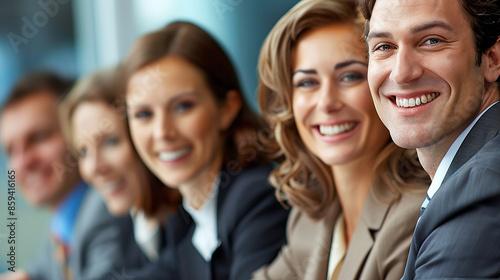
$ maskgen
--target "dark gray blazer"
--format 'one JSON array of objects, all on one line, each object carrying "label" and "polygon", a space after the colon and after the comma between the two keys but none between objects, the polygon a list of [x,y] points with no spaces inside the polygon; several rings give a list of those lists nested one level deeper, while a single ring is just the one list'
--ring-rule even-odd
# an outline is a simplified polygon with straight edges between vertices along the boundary
[{"label": "dark gray blazer", "polygon": [[[120,273],[120,269],[125,266],[130,264],[130,260],[124,258],[128,255],[123,253],[124,245],[128,248],[130,237],[122,237],[122,232],[133,232],[132,224],[128,215],[126,217],[116,218],[110,215],[100,195],[92,189],[88,188],[78,212],[74,230],[74,236],[71,244],[72,250],[69,263],[75,279],[84,280],[97,279],[106,273],[112,271],[116,273]],[[27,272],[32,280],[56,280],[60,279],[60,270],[54,261],[52,245],[48,237],[44,246],[41,250],[37,258],[32,265],[27,268]],[[135,261],[136,257],[132,259]]]},{"label": "dark gray blazer", "polygon": [[467,136],[456,154],[441,186],[435,194],[420,219],[415,230],[403,279],[467,279],[500,278],[500,121],[500,103],[490,108],[478,121]]},{"label": "dark gray blazer", "polygon": [[271,165],[265,165],[236,172],[223,168],[219,188],[217,202],[218,235],[221,243],[214,253],[211,262],[206,262],[192,244],[191,240],[195,228],[195,224],[191,217],[182,207],[177,215],[168,220],[166,232],[167,249],[163,252],[158,263],[149,266],[137,271],[127,271],[126,276],[138,280],[155,280],[159,279],[186,280],[243,280],[250,279],[252,272],[263,265],[271,262],[276,256],[281,247],[285,243],[286,227],[288,213],[278,202],[275,196],[274,189],[267,183],[268,175],[272,169]]}]

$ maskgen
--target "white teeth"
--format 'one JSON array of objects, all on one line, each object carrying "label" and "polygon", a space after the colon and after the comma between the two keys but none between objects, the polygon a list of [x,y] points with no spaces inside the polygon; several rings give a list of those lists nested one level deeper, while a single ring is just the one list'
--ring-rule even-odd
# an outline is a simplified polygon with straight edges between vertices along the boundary
[{"label": "white teeth", "polygon": [[355,127],[355,123],[344,123],[344,124],[328,126],[324,125],[320,125],[319,127],[319,131],[322,135],[326,135],[330,136],[331,135],[335,135],[339,134],[344,133],[351,130]]},{"label": "white teeth", "polygon": [[419,97],[407,99],[403,98],[400,98],[396,97],[396,104],[398,107],[402,107],[409,108],[422,105],[432,101],[433,100],[440,95],[438,94],[440,93],[431,93],[433,94],[423,95]]},{"label": "white teeth", "polygon": [[107,193],[111,193],[113,192],[120,187],[120,181],[118,182],[108,183],[104,184],[103,188],[103,192],[107,194]]},{"label": "white teeth", "polygon": [[162,152],[158,153],[158,158],[163,161],[172,161],[177,159],[187,154],[190,150],[190,148],[185,148],[179,150],[168,152]]},{"label": "white teeth", "polygon": [[427,103],[427,97],[424,95],[422,95],[421,98],[420,97],[422,103],[425,104]]}]

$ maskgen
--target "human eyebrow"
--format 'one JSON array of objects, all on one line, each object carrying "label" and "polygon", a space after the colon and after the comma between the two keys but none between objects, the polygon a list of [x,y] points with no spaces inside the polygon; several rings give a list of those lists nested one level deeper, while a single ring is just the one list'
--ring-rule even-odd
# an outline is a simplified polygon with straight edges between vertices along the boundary
[{"label": "human eyebrow", "polygon": [[[436,20],[437,21],[433,21],[416,26],[411,28],[410,31],[411,34],[415,34],[423,31],[435,28],[439,28],[444,29],[448,31],[453,31],[453,28],[448,24],[442,21]],[[374,38],[385,38],[392,39],[392,34],[389,32],[376,32],[370,31],[366,37],[366,42],[367,42]]]},{"label": "human eyebrow", "polygon": [[364,66],[368,66],[368,64],[360,61],[354,60],[349,60],[351,61],[347,61],[336,64],[334,68],[336,70],[346,67],[353,64],[360,64]]},{"label": "human eyebrow", "polygon": [[292,78],[295,74],[301,73],[308,74],[317,74],[316,70],[311,69],[301,70],[300,69],[296,71],[292,74]]},{"label": "human eyebrow", "polygon": [[421,32],[427,30],[435,28],[439,28],[444,29],[448,31],[453,31],[453,28],[448,24],[442,21],[434,21],[413,27],[410,29],[410,33],[414,33],[413,34]]},{"label": "human eyebrow", "polygon": [[392,34],[388,32],[376,32],[370,31],[366,37],[366,42],[370,41],[371,39],[378,38],[387,38],[392,39]]},{"label": "human eyebrow", "polygon": [[183,98],[187,96],[187,97],[192,96],[197,96],[195,89],[189,89],[191,90],[186,90],[172,97],[168,102],[169,105],[178,102],[178,100],[182,100]]}]

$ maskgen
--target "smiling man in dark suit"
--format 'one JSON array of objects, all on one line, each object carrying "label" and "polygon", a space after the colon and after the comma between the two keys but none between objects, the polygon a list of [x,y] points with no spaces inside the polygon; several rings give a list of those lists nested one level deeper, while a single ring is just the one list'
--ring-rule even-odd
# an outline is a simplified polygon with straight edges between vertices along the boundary
[{"label": "smiling man in dark suit", "polygon": [[361,6],[367,21],[366,38],[369,57],[368,79],[376,108],[383,122],[388,128],[395,143],[405,148],[416,148],[420,161],[433,180],[422,208],[422,213],[414,233],[407,264],[403,279],[500,278],[500,165],[500,112],[498,79],[500,74],[500,0],[363,0]]}]

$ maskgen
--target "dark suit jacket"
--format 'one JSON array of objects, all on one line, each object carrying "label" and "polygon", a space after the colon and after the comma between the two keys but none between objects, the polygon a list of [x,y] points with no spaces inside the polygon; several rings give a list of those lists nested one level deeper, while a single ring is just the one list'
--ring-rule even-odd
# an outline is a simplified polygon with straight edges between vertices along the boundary
[{"label": "dark suit jacket", "polygon": [[478,121],[467,136],[456,154],[441,186],[430,202],[416,227],[411,246],[408,260],[403,279],[447,279],[500,278],[500,121],[500,103],[490,108]]},{"label": "dark suit jacket", "polygon": [[146,280],[164,279],[187,280],[241,280],[250,279],[252,272],[261,266],[272,261],[285,241],[286,222],[288,213],[276,199],[273,188],[267,183],[268,176],[272,168],[271,164],[234,172],[226,167],[222,171],[217,200],[217,226],[218,234],[221,244],[213,254],[211,262],[206,262],[192,244],[191,240],[196,225],[188,213],[181,207],[179,213],[167,221],[167,249],[162,254],[159,262],[140,270],[127,273],[128,276]]},{"label": "dark suit jacket", "polygon": [[[129,264],[124,257],[123,248],[130,244],[120,237],[122,232],[132,231],[131,223],[127,219],[127,217],[120,218],[116,218],[110,215],[101,197],[93,189],[89,188],[86,192],[77,214],[74,231],[74,236],[72,237],[70,259],[69,265],[73,272],[74,278],[79,280],[96,279],[110,271],[117,272],[123,267]],[[46,244],[40,252],[38,257],[32,265],[26,269],[32,280],[55,280],[60,279],[60,270],[54,260],[54,254],[51,241],[47,238]]]}]

